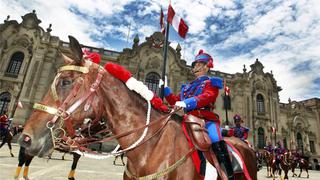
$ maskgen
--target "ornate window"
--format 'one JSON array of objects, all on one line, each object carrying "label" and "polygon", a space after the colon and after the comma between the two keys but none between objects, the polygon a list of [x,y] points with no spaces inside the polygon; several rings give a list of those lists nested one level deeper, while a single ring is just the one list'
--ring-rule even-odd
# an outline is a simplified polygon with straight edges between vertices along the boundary
[{"label": "ornate window", "polygon": [[260,114],[264,114],[265,112],[264,99],[262,95],[260,94],[258,94],[257,97],[257,112]]},{"label": "ornate window", "polygon": [[303,148],[303,144],[301,132],[300,134],[298,131],[297,136],[297,147],[298,145],[297,149],[298,149],[303,153],[304,153]]},{"label": "ornate window", "polygon": [[154,72],[150,72],[152,73],[147,74],[145,82],[146,82],[146,84],[150,90],[154,92],[159,96],[160,94],[160,90],[158,86],[159,84],[160,75]]},{"label": "ornate window", "polygon": [[311,154],[312,153],[316,153],[315,145],[314,141],[309,141]]},{"label": "ornate window", "polygon": [[2,113],[6,110],[8,110],[8,106],[11,100],[11,94],[8,92],[4,92],[0,94],[0,114],[4,114]]},{"label": "ornate window", "polygon": [[261,149],[265,147],[265,136],[264,129],[261,127],[259,127],[258,130],[258,148],[260,148]]},{"label": "ornate window", "polygon": [[24,59],[24,55],[23,53],[19,51],[20,52],[15,52],[11,57],[8,67],[6,71],[6,75],[13,77],[18,77],[19,72],[23,61]]}]

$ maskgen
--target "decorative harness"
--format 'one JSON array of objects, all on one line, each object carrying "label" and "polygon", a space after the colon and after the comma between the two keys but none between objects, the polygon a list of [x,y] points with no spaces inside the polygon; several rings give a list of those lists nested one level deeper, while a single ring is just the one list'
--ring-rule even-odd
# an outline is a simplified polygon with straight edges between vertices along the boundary
[{"label": "decorative harness", "polygon": [[[77,95],[78,91],[83,83],[83,80],[74,82],[76,83],[70,93],[64,101],[63,103],[60,102],[57,93],[56,88],[57,80],[61,75],[61,71],[75,71],[80,72],[85,74],[89,72],[89,68],[87,67],[71,65],[67,65],[60,68],[58,73],[55,78],[51,86],[51,90],[53,98],[59,106],[58,108],[52,107],[37,103],[34,104],[33,108],[39,110],[46,112],[54,116],[51,120],[47,122],[46,127],[50,130],[53,142],[55,148],[57,143],[63,147],[63,144],[69,146],[69,149],[78,147],[82,150],[85,150],[85,148],[81,146],[77,141],[72,139],[75,135],[75,130],[72,125],[72,120],[70,116],[77,108],[85,102],[84,111],[88,111],[94,97],[94,94],[98,89],[104,73],[106,71],[101,67],[99,67],[97,76],[95,81],[90,87],[90,91],[86,92],[82,97],[75,102],[69,107],[67,107],[70,101]],[[66,128],[66,132],[63,128],[64,125]],[[63,120],[58,121],[59,117]],[[56,134],[60,134],[60,136],[56,136]],[[57,127],[54,129],[55,125]]]},{"label": "decorative harness", "polygon": [[[33,107],[34,109],[43,111],[54,116],[51,120],[47,122],[46,126],[50,131],[54,148],[56,148],[57,143],[60,148],[69,148],[69,150],[85,156],[87,151],[95,155],[96,153],[87,148],[78,140],[72,139],[75,135],[75,130],[72,124],[71,114],[85,102],[84,111],[87,112],[94,98],[94,94],[98,89],[105,71],[106,70],[99,65],[98,73],[95,82],[90,87],[90,91],[87,92],[67,109],[67,106],[72,99],[77,95],[78,91],[83,83],[83,81],[77,81],[70,93],[61,105],[56,89],[57,80],[60,76],[62,71],[77,71],[85,74],[89,72],[89,67],[71,65],[67,65],[60,68],[58,73],[55,77],[51,86],[51,90],[53,98],[59,106],[58,108],[48,106],[43,104],[35,103]],[[138,140],[126,149],[118,151],[119,145],[110,153],[103,153],[107,157],[118,155],[133,149],[148,141],[150,139],[161,132],[168,122],[172,114],[178,111],[180,109],[172,110],[169,114],[150,123],[150,112],[151,108],[150,101],[148,101],[147,123],[143,126],[111,137],[105,138],[102,140],[93,142],[105,142],[123,137],[133,133],[144,128],[144,132]],[[126,168],[125,173],[130,177],[135,179],[144,180],[152,179],[161,177],[171,172],[185,162],[188,157],[196,150],[193,147],[190,151],[175,163],[162,171],[141,177],[135,176]],[[147,133],[148,127],[157,123],[162,122],[162,126],[156,130],[154,134],[148,138],[144,139]],[[67,127],[65,132],[63,126]],[[89,143],[83,144],[88,146]],[[61,117],[62,120],[58,121]],[[105,132],[103,131],[97,133]]]}]

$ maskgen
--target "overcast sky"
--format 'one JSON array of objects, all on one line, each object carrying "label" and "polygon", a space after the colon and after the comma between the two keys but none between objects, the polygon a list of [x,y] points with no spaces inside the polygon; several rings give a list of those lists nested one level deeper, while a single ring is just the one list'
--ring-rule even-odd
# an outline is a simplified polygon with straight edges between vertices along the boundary
[{"label": "overcast sky", "polygon": [[[182,55],[189,65],[199,49],[203,49],[214,57],[215,70],[230,73],[242,72],[244,63],[249,71],[251,66],[257,57],[263,64],[265,72],[273,71],[277,84],[284,89],[280,92],[280,102],[287,102],[289,97],[293,100],[302,100],[320,96],[320,42],[320,0],[194,0],[172,0],[172,5],[178,15],[182,17],[190,27],[186,39],[181,39],[174,30],[170,30],[170,40],[173,46],[180,42],[182,49]],[[43,0],[0,0],[0,19],[2,23],[7,15],[21,23],[21,16],[35,9],[38,17],[42,21],[41,26],[45,29],[52,22],[52,35],[58,36],[66,42],[69,34],[73,35],[83,44],[119,51],[127,47],[131,47],[133,38],[137,33],[140,38],[140,42],[155,32],[160,30],[159,23],[159,14],[161,5],[166,15],[168,1],[144,0],[97,0],[93,1],[85,0],[57,0],[53,1]],[[130,26],[129,40],[127,43],[129,24]]]}]

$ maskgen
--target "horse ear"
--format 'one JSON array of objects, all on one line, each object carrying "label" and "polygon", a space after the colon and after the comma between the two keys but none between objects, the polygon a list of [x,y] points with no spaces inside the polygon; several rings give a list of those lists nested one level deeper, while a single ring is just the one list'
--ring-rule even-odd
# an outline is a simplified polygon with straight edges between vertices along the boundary
[{"label": "horse ear", "polygon": [[74,62],[75,61],[64,54],[62,52],[61,55],[65,63],[66,64],[70,64]]},{"label": "horse ear", "polygon": [[77,39],[72,36],[68,36],[70,43],[70,48],[73,53],[73,54],[75,58],[75,62],[76,60],[77,64],[82,64],[83,60],[83,54],[81,46]]}]

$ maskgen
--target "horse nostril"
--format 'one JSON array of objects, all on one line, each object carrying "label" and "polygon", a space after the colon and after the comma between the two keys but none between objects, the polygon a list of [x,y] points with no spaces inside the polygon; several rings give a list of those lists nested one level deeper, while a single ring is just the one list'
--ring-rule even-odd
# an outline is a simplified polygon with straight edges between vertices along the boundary
[{"label": "horse nostril", "polygon": [[28,147],[31,146],[31,137],[25,134],[22,134],[20,138],[20,143],[19,144],[24,147]]},{"label": "horse nostril", "polygon": [[26,134],[23,140],[25,142],[31,141],[31,138],[27,135]]}]

